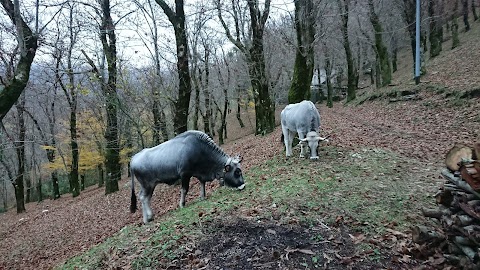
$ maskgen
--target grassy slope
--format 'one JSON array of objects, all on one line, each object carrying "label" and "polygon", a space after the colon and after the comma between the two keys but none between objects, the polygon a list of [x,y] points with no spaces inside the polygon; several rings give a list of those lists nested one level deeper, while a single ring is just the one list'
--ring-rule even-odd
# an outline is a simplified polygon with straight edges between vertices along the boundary
[{"label": "grassy slope", "polygon": [[[172,211],[155,222],[146,226],[128,226],[121,230],[118,234],[80,256],[73,258],[59,268],[66,269],[93,269],[101,267],[128,266],[138,269],[165,266],[163,259],[173,260],[180,258],[185,250],[185,243],[193,243],[205,236],[204,230],[211,219],[227,219],[237,217],[281,224],[299,224],[305,227],[325,224],[330,227],[336,226],[339,222],[355,228],[351,232],[370,236],[381,235],[394,224],[395,230],[406,230],[417,217],[418,205],[426,205],[425,196],[418,192],[416,177],[412,175],[403,175],[399,177],[398,172],[410,167],[421,166],[417,162],[400,157],[390,152],[378,149],[366,149],[359,151],[348,151],[331,146],[323,149],[320,155],[324,157],[319,163],[312,163],[296,158],[291,159],[286,162],[282,156],[277,156],[263,165],[249,169],[248,177],[249,181],[247,191],[239,192],[227,189],[219,189],[206,200],[196,202],[185,208]],[[366,243],[358,246],[357,252],[375,248]],[[371,260],[383,257],[383,250],[371,255]]]},{"label": "grassy slope", "polygon": [[[353,149],[326,146],[321,151],[322,160],[318,163],[311,163],[295,158],[285,162],[281,153],[262,165],[253,167],[246,172],[249,182],[246,192],[237,192],[227,189],[216,190],[206,201],[198,201],[185,208],[172,211],[146,226],[132,225],[127,226],[103,243],[94,247],[82,255],[71,259],[59,268],[66,269],[93,269],[101,267],[128,267],[139,268],[168,266],[167,262],[181,258],[192,243],[200,241],[209,235],[207,227],[213,221],[241,218],[261,222],[274,222],[280,224],[299,224],[306,227],[322,224],[332,228],[341,223],[347,225],[355,236],[366,235],[371,239],[380,239],[386,242],[393,239],[383,237],[392,230],[407,232],[412,225],[422,221],[418,209],[433,204],[433,199],[425,195],[434,191],[436,182],[426,181],[427,175],[421,169],[424,164],[419,160],[405,157],[384,149],[367,148]],[[441,56],[428,62],[428,74],[423,79],[422,89],[441,89],[440,93],[451,91],[468,90],[480,86],[479,79],[468,58],[478,53],[479,26],[475,23],[470,34],[461,36],[462,46],[452,51],[446,42]],[[410,52],[404,52],[406,61],[400,64],[402,69],[395,76],[395,85],[382,90],[387,93],[418,88],[411,82]],[[387,249],[380,249],[371,242],[359,242],[354,253],[368,253],[367,258],[373,263],[391,255]],[[372,95],[373,89],[367,89],[358,100],[366,99]],[[319,254],[309,255],[314,262]],[[398,247],[390,244],[390,250]],[[452,62],[456,71],[452,73]]]}]

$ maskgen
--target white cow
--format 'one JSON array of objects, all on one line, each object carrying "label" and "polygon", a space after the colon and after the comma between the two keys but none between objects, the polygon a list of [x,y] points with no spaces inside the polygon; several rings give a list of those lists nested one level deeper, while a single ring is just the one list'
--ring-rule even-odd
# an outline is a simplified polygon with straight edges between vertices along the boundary
[{"label": "white cow", "polygon": [[294,137],[297,133],[300,141],[301,150],[300,157],[304,157],[306,152],[305,148],[307,144],[310,149],[310,159],[318,159],[317,150],[319,141],[328,141],[328,139],[320,137],[318,133],[320,125],[320,115],[314,104],[310,101],[305,100],[299,103],[287,105],[281,112],[281,122],[284,141],[286,149],[286,157],[289,158],[292,154],[292,145]]}]

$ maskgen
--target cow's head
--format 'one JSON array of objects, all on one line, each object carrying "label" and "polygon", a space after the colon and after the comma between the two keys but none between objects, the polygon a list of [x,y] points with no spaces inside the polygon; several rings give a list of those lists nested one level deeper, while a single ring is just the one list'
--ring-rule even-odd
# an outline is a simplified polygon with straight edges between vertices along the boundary
[{"label": "cow's head", "polygon": [[237,156],[233,158],[229,158],[225,166],[223,181],[224,184],[231,187],[235,187],[241,190],[245,187],[245,184],[242,172],[240,162],[242,161],[242,157]]},{"label": "cow's head", "polygon": [[320,137],[317,132],[313,131],[309,131],[311,132],[308,132],[305,138],[300,140],[299,144],[301,144],[304,146],[308,146],[310,149],[310,159],[317,159],[319,158],[317,152],[318,145],[320,141],[324,141],[328,142],[327,138]]}]

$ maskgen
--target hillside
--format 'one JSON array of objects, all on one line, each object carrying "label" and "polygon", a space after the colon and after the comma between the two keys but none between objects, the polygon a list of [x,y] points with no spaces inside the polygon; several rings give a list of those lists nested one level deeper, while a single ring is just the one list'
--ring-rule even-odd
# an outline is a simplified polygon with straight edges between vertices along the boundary
[{"label": "hillside", "polygon": [[[393,85],[379,91],[366,88],[354,104],[335,103],[332,109],[319,104],[323,133],[331,135],[331,142],[321,147],[320,161],[316,163],[296,157],[285,162],[279,126],[273,133],[263,137],[248,135],[231,125],[229,142],[223,147],[228,154],[242,154],[247,187],[243,193],[220,187],[216,183],[207,187],[207,201],[198,201],[198,185],[193,181],[185,209],[177,210],[179,186],[158,186],[151,201],[156,220],[147,226],[141,225],[141,213],[129,214],[130,179],[122,180],[117,194],[104,196],[104,190],[92,187],[74,199],[64,195],[60,200],[28,204],[26,213],[17,215],[13,210],[0,215],[0,269],[47,269],[62,265],[67,259],[80,254],[61,268],[112,269],[144,268],[177,269],[290,269],[326,267],[333,269],[365,269],[380,268],[401,269],[435,265],[429,258],[422,258],[410,240],[410,229],[413,224],[426,222],[419,212],[420,207],[434,204],[433,196],[442,181],[439,173],[446,151],[457,142],[470,143],[480,140],[480,103],[475,90],[480,88],[480,78],[476,64],[480,51],[480,26],[475,22],[470,33],[460,35],[462,45],[451,51],[447,42],[441,55],[428,61],[428,73],[417,87],[410,78],[408,51]],[[393,94],[404,90],[416,91],[421,99],[389,103]]]}]

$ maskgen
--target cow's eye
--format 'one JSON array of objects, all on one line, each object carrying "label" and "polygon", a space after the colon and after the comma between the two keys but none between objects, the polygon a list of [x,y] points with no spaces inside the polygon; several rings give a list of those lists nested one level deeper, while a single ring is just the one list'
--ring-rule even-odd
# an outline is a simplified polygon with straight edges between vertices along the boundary
[{"label": "cow's eye", "polygon": [[237,178],[238,177],[241,175],[241,171],[242,170],[238,169],[234,171],[234,174]]}]

